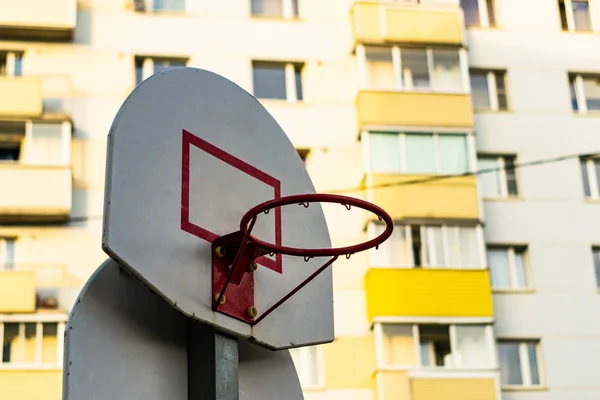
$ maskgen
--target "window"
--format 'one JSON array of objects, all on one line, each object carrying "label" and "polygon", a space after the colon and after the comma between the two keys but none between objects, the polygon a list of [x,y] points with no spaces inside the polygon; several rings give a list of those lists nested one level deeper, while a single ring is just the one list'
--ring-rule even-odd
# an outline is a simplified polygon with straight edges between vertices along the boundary
[{"label": "window", "polygon": [[570,74],[569,78],[570,82],[571,101],[573,110],[583,114],[590,112],[600,112],[600,75],[592,75]]},{"label": "window", "polygon": [[254,61],[252,64],[253,74],[254,96],[261,99],[275,99],[286,100],[289,102],[294,102],[303,100],[302,78],[302,64],[271,62]]},{"label": "window", "polygon": [[11,319],[10,321],[4,321],[0,320],[0,338],[2,338],[2,356],[0,366],[16,368],[22,367],[27,368],[38,365],[51,365],[59,368],[62,361],[62,341],[65,323],[53,321],[44,322],[34,321],[25,321],[15,322]]},{"label": "window", "polygon": [[70,124],[66,122],[10,121],[0,121],[0,162],[20,162],[26,164],[59,165],[67,165],[70,161]]},{"label": "window", "polygon": [[406,367],[413,366],[451,368],[494,369],[495,360],[491,349],[494,347],[492,330],[490,325],[466,324],[449,325],[445,324],[385,324],[375,323],[375,337],[377,349],[382,365],[377,367]]},{"label": "window", "polygon": [[580,162],[582,175],[584,190],[584,194],[586,198],[591,198],[596,199],[600,198],[600,157],[596,158],[592,157],[581,157]]},{"label": "window", "polygon": [[138,85],[144,80],[155,74],[163,71],[169,68],[180,67],[186,67],[188,60],[184,58],[150,57],[136,56],[135,59],[135,71],[136,85]]},{"label": "window", "polygon": [[577,31],[582,32],[591,31],[592,27],[590,11],[590,5],[589,0],[559,0],[559,10],[562,29],[565,31]]},{"label": "window", "polygon": [[5,270],[13,270],[15,265],[15,238],[0,238],[0,271]]},{"label": "window", "polygon": [[251,14],[254,16],[262,16],[290,19],[299,17],[299,0],[251,0]]},{"label": "window", "polygon": [[[390,238],[376,250],[372,250],[372,256],[371,261],[374,266],[408,266],[442,268],[483,268],[485,264],[483,252],[483,242],[481,228],[477,226],[427,225],[405,225],[397,224]],[[369,226],[369,236],[374,237],[382,233],[385,225],[377,223]]]},{"label": "window", "polygon": [[366,46],[358,45],[357,50],[358,57],[361,64],[363,82],[366,88],[393,90],[454,92],[466,90],[461,58],[462,49],[413,47],[404,48],[384,46]]},{"label": "window", "polygon": [[499,198],[514,197],[518,195],[516,178],[515,163],[515,156],[478,156],[478,166],[479,176],[482,193],[484,198]]},{"label": "window", "polygon": [[0,76],[22,76],[22,54],[15,52],[0,52]]},{"label": "window", "polygon": [[541,386],[541,381],[539,363],[539,341],[506,341],[500,340],[498,343],[498,356],[501,373],[501,382],[502,386],[520,386],[524,387]]},{"label": "window", "polygon": [[592,247],[592,252],[594,265],[596,280],[598,289],[600,289],[600,247],[594,247],[593,249]]},{"label": "window", "polygon": [[373,131],[363,135],[363,139],[368,147],[368,153],[367,170],[372,173],[438,174],[462,174],[470,170],[470,146],[467,134],[451,133],[435,133],[395,132]]},{"label": "window", "polygon": [[495,71],[473,70],[470,73],[470,77],[472,97],[473,107],[476,110],[483,110],[496,111],[508,109],[505,77],[506,73],[503,71]]},{"label": "window", "polygon": [[525,257],[525,247],[501,247],[492,246],[487,249],[487,259],[490,272],[491,285],[493,289],[506,290],[521,290],[530,288]]},{"label": "window", "polygon": [[323,386],[324,384],[322,366],[323,363],[319,347],[313,346],[291,349],[290,352],[302,387],[307,388]]},{"label": "window", "polygon": [[481,28],[493,27],[496,25],[493,0],[460,0],[460,5],[464,12],[465,24],[468,27],[483,27]]},{"label": "window", "polygon": [[134,6],[136,11],[141,12],[186,12],[186,0],[134,0]]},{"label": "window", "polygon": [[298,154],[303,162],[306,164],[306,162],[310,149],[300,148],[302,149],[296,149]]}]

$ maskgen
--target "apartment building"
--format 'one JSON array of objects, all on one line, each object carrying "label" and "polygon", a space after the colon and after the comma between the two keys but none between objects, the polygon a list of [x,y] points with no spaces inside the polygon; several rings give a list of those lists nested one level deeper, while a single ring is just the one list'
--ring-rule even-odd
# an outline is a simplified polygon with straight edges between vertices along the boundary
[{"label": "apartment building", "polygon": [[[293,356],[307,399],[389,400],[472,399],[524,400],[595,399],[600,395],[600,323],[593,317],[600,306],[600,140],[600,4],[598,0],[443,0],[366,1],[338,0],[0,0],[0,188],[0,304],[0,398],[59,399],[61,394],[62,336],[67,316],[81,286],[105,257],[100,248],[106,136],[114,115],[129,92],[142,80],[169,67],[186,65],[216,71],[253,93],[278,121],[297,148],[318,190],[358,196],[386,208],[396,220],[393,237],[376,251],[355,255],[334,265],[336,340],[331,344],[293,350]],[[342,209],[327,212],[333,243],[341,245],[363,241],[383,229],[377,222]]]}]

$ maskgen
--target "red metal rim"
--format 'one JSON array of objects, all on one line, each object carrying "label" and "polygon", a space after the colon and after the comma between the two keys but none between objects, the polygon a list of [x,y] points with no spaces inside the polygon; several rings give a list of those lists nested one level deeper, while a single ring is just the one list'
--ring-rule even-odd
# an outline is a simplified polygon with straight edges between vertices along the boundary
[{"label": "red metal rim", "polygon": [[309,206],[308,203],[318,202],[325,203],[338,203],[349,209],[354,206],[373,213],[382,221],[386,223],[386,229],[377,237],[366,242],[350,246],[334,248],[299,248],[280,246],[263,241],[250,234],[247,239],[257,246],[264,249],[271,253],[276,253],[294,256],[314,257],[337,256],[344,255],[349,256],[355,253],[379,246],[383,242],[391,236],[393,229],[393,221],[390,215],[384,210],[378,206],[366,201],[347,196],[328,194],[302,194],[282,197],[264,202],[255,206],[245,213],[240,222],[240,230],[244,235],[248,228],[248,224],[252,219],[257,218],[260,213],[267,212],[274,208],[294,204]]}]

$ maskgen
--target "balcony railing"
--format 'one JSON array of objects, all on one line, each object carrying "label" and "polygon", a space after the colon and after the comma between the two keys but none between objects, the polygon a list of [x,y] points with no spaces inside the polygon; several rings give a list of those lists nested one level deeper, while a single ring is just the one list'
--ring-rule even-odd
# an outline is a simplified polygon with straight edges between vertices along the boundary
[{"label": "balcony railing", "polygon": [[0,115],[15,116],[39,116],[42,112],[42,79],[35,77],[7,76],[0,76]]},{"label": "balcony railing", "polygon": [[9,39],[67,40],[71,39],[76,24],[77,10],[77,0],[0,0],[0,38]]}]

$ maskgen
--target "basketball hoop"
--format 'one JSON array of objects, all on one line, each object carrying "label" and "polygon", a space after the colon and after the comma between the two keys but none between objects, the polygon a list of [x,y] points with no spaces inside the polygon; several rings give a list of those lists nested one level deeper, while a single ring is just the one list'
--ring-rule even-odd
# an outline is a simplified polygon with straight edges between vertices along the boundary
[{"label": "basketball hoop", "polygon": [[[255,325],[278,307],[332,264],[340,255],[344,255],[348,258],[355,253],[378,247],[382,243],[391,236],[393,229],[393,221],[390,215],[378,206],[363,200],[347,196],[328,194],[302,194],[277,198],[261,203],[252,208],[244,214],[240,222],[240,230],[217,238],[212,242],[213,268],[225,268],[229,270],[227,278],[218,294],[213,297],[213,310],[218,312],[225,299],[225,293],[229,284],[240,285],[245,273],[252,273],[257,267],[255,259],[268,254],[272,255],[276,254],[303,257],[306,262],[315,257],[331,257],[328,261],[281,299],[256,319],[256,309],[248,310],[245,322]],[[327,203],[337,203],[343,206],[348,210],[355,207],[368,211],[376,215],[378,219],[386,224],[385,230],[378,236],[365,242],[349,246],[333,248],[300,248],[278,245],[266,242],[257,238],[251,234],[257,219],[261,213],[268,214],[271,209],[294,204],[301,205],[307,208],[314,202]]]}]

